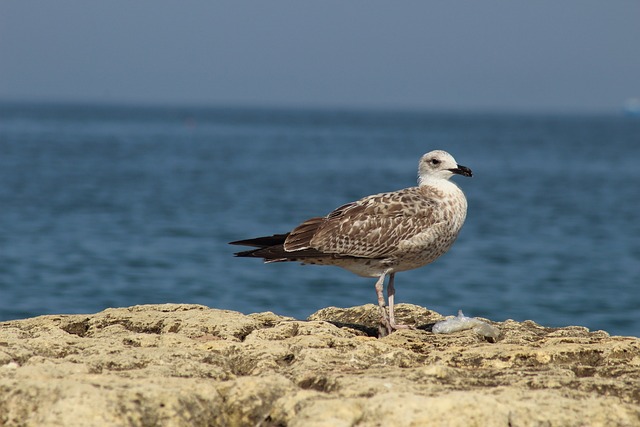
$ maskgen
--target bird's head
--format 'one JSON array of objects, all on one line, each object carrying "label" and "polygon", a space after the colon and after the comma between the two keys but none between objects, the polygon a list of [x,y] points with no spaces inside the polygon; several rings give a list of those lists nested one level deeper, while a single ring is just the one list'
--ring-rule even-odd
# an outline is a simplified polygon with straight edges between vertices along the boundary
[{"label": "bird's head", "polygon": [[434,150],[423,155],[419,161],[418,178],[419,185],[433,180],[444,179],[446,180],[455,174],[471,177],[473,172],[467,167],[458,164],[453,157],[445,151],[439,150]]}]

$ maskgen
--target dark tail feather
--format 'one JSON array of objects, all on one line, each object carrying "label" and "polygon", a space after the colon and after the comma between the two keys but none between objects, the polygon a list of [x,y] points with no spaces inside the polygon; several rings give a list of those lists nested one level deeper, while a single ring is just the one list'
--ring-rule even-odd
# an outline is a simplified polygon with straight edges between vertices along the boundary
[{"label": "dark tail feather", "polygon": [[239,252],[233,254],[237,257],[246,257],[263,258],[265,262],[274,261],[282,261],[286,260],[285,253],[283,247],[285,241],[289,234],[290,233],[284,234],[276,234],[271,236],[267,236],[231,242],[228,244],[254,247],[258,248]]},{"label": "dark tail feather", "polygon": [[276,262],[300,260],[305,258],[314,257],[322,257],[327,255],[314,249],[299,250],[294,252],[285,251],[284,247],[284,243],[289,234],[288,233],[231,242],[230,244],[256,247],[258,249],[252,249],[235,253],[235,257],[244,257],[263,258],[265,262]]},{"label": "dark tail feather", "polygon": [[282,245],[278,246],[273,246],[261,248],[238,252],[233,255],[239,257],[243,257],[262,258],[266,262],[288,261],[287,255],[291,255],[284,252]]},{"label": "dark tail feather", "polygon": [[269,249],[270,248],[259,248],[257,249],[253,249],[234,253],[234,256],[239,257],[248,257],[263,258],[267,260],[266,256]]},{"label": "dark tail feather", "polygon": [[[270,236],[261,237],[249,239],[230,242],[229,244],[234,245],[248,246],[260,248],[265,248],[270,246],[283,245],[289,233],[284,234],[277,234]],[[253,252],[251,251],[244,251],[247,252]]]}]

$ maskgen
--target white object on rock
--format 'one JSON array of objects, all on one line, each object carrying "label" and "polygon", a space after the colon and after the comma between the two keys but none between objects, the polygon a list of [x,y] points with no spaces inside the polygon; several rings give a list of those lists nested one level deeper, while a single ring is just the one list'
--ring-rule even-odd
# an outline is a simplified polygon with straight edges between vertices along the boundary
[{"label": "white object on rock", "polygon": [[493,338],[495,340],[498,338],[500,331],[496,328],[488,323],[478,319],[465,316],[460,309],[456,317],[447,318],[446,320],[440,321],[433,325],[432,330],[433,333],[446,334],[469,329],[472,329],[479,334],[485,337]]}]

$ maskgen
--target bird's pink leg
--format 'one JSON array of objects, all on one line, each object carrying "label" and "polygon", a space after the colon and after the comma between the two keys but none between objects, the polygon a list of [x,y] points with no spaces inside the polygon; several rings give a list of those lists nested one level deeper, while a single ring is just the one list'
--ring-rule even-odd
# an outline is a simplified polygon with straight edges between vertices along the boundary
[{"label": "bird's pink leg", "polygon": [[395,273],[391,273],[389,278],[389,282],[387,287],[387,291],[389,307],[389,324],[392,329],[414,329],[414,327],[409,325],[400,324],[396,324],[395,320],[394,311],[394,297],[395,293],[394,280]]},{"label": "bird's pink leg", "polygon": [[388,333],[392,333],[393,329],[386,311],[385,304],[384,291],[384,281],[387,273],[383,273],[376,282],[375,287],[376,292],[381,316],[381,321],[387,329]]}]

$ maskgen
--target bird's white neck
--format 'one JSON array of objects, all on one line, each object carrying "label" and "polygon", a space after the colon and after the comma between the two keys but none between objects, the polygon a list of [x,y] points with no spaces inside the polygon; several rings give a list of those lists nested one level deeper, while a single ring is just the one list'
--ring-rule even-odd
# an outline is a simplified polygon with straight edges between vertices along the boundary
[{"label": "bird's white neck", "polygon": [[455,190],[459,190],[459,187],[453,182],[447,179],[437,177],[427,176],[420,176],[418,180],[418,186],[430,186],[445,192],[450,192]]}]

